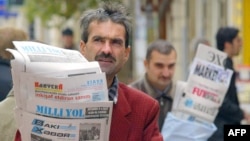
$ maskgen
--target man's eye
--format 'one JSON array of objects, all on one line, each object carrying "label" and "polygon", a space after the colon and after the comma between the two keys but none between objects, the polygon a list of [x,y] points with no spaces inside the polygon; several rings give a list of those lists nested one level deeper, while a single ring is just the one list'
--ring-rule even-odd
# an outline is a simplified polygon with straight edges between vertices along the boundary
[{"label": "man's eye", "polygon": [[99,38],[94,39],[95,42],[101,42],[101,39]]},{"label": "man's eye", "polygon": [[118,40],[113,40],[112,43],[114,46],[118,47],[122,46],[122,41]]},{"label": "man's eye", "polygon": [[170,64],[169,67],[170,69],[175,67],[175,64]]},{"label": "man's eye", "polygon": [[116,40],[112,42],[115,44],[119,44],[120,46],[121,42]]},{"label": "man's eye", "polygon": [[156,64],[154,65],[158,68],[163,68],[163,65],[161,64]]}]

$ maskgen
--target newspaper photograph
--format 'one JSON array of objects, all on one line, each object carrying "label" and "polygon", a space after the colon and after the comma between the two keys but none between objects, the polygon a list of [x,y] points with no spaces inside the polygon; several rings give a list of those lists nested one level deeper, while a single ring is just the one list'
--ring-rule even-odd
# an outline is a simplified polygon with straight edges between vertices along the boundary
[{"label": "newspaper photograph", "polygon": [[64,140],[71,141],[101,141],[105,140],[105,132],[106,120],[105,118],[93,119],[75,119],[73,120],[69,119],[65,119],[51,118],[37,115],[28,113],[27,112],[19,111],[20,112],[15,112],[21,114],[17,117],[21,118],[19,120],[19,128],[22,136],[22,140],[26,141],[30,140],[31,141],[41,140],[46,141],[66,141]]}]

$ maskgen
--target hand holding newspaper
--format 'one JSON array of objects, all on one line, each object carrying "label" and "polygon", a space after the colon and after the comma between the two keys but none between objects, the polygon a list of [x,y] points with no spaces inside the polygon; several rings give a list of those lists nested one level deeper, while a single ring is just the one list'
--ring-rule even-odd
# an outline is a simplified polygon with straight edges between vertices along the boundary
[{"label": "hand holding newspaper", "polygon": [[73,141],[86,140],[109,140],[109,135],[111,120],[111,116],[113,108],[113,103],[108,100],[108,93],[105,74],[101,72],[98,62],[89,62],[82,56],[80,52],[73,50],[69,50],[40,43],[25,41],[13,41],[14,44],[17,50],[7,49],[8,51],[12,53],[15,59],[11,61],[14,89],[14,93],[17,107],[16,108],[15,117],[23,140],[45,140],[52,141],[69,140]]}]

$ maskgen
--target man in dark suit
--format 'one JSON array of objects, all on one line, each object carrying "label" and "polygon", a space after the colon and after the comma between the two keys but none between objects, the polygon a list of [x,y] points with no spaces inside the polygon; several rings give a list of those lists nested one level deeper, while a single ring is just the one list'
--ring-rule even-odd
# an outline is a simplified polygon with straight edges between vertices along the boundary
[{"label": "man in dark suit", "polygon": [[244,119],[249,122],[250,118],[250,116],[240,108],[240,103],[238,99],[237,92],[236,83],[235,85],[236,78],[236,74],[234,68],[233,61],[233,57],[238,55],[240,51],[242,44],[241,38],[240,38],[238,29],[233,27],[221,27],[218,31],[216,35],[216,38],[217,48],[221,51],[225,52],[228,56],[226,60],[226,65],[225,67],[234,71],[233,75],[232,76],[230,84],[226,94],[223,102],[216,117],[214,122],[217,128],[217,131],[210,137],[208,141],[223,141],[224,133],[224,125],[238,125],[242,123],[240,122]]},{"label": "man in dark suit", "polygon": [[175,49],[172,44],[168,41],[160,39],[159,39],[148,45],[146,56],[144,61],[145,73],[142,77],[128,85],[130,86],[140,90],[146,93],[157,100],[159,102],[160,108],[160,112],[159,119],[158,121],[160,130],[162,130],[163,125],[168,112],[170,112],[172,108],[174,94],[175,92],[175,85],[173,81],[174,74],[176,66],[177,57],[177,53]]}]

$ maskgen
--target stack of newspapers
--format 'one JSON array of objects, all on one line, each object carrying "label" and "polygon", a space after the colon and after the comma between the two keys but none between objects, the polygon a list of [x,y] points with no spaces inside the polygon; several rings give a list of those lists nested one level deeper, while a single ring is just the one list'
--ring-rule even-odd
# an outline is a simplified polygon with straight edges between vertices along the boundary
[{"label": "stack of newspapers", "polygon": [[212,47],[203,44],[199,44],[196,54],[189,71],[189,76],[186,82],[184,81],[177,81],[176,86],[176,90],[173,104],[171,113],[169,112],[165,120],[162,130],[163,137],[165,141],[171,140],[178,141],[206,141],[213,133],[217,129],[213,122],[218,113],[219,107],[221,106],[229,86],[233,71],[224,67],[226,60],[227,56],[225,53],[218,50]]},{"label": "stack of newspapers", "polygon": [[226,93],[228,89],[233,72],[233,71],[224,67],[226,61],[227,55],[223,52],[209,46],[203,44],[199,44],[198,49],[194,58],[190,69],[189,76],[187,82],[177,82],[177,90],[175,96],[173,107],[173,111],[175,115],[181,118],[187,119],[191,121],[200,121],[206,123],[206,122],[211,123],[213,122],[224,99]]},{"label": "stack of newspapers", "polygon": [[65,49],[36,42],[26,41],[12,41],[17,49],[7,49],[15,58],[11,61],[15,100],[16,100],[15,117],[17,123],[17,127],[21,133],[22,140],[25,141],[31,140],[56,141],[81,141],[85,140],[108,141],[109,137],[111,118],[113,107],[113,102],[108,100],[108,92],[105,73],[102,73],[97,61],[89,62],[78,51]]}]

